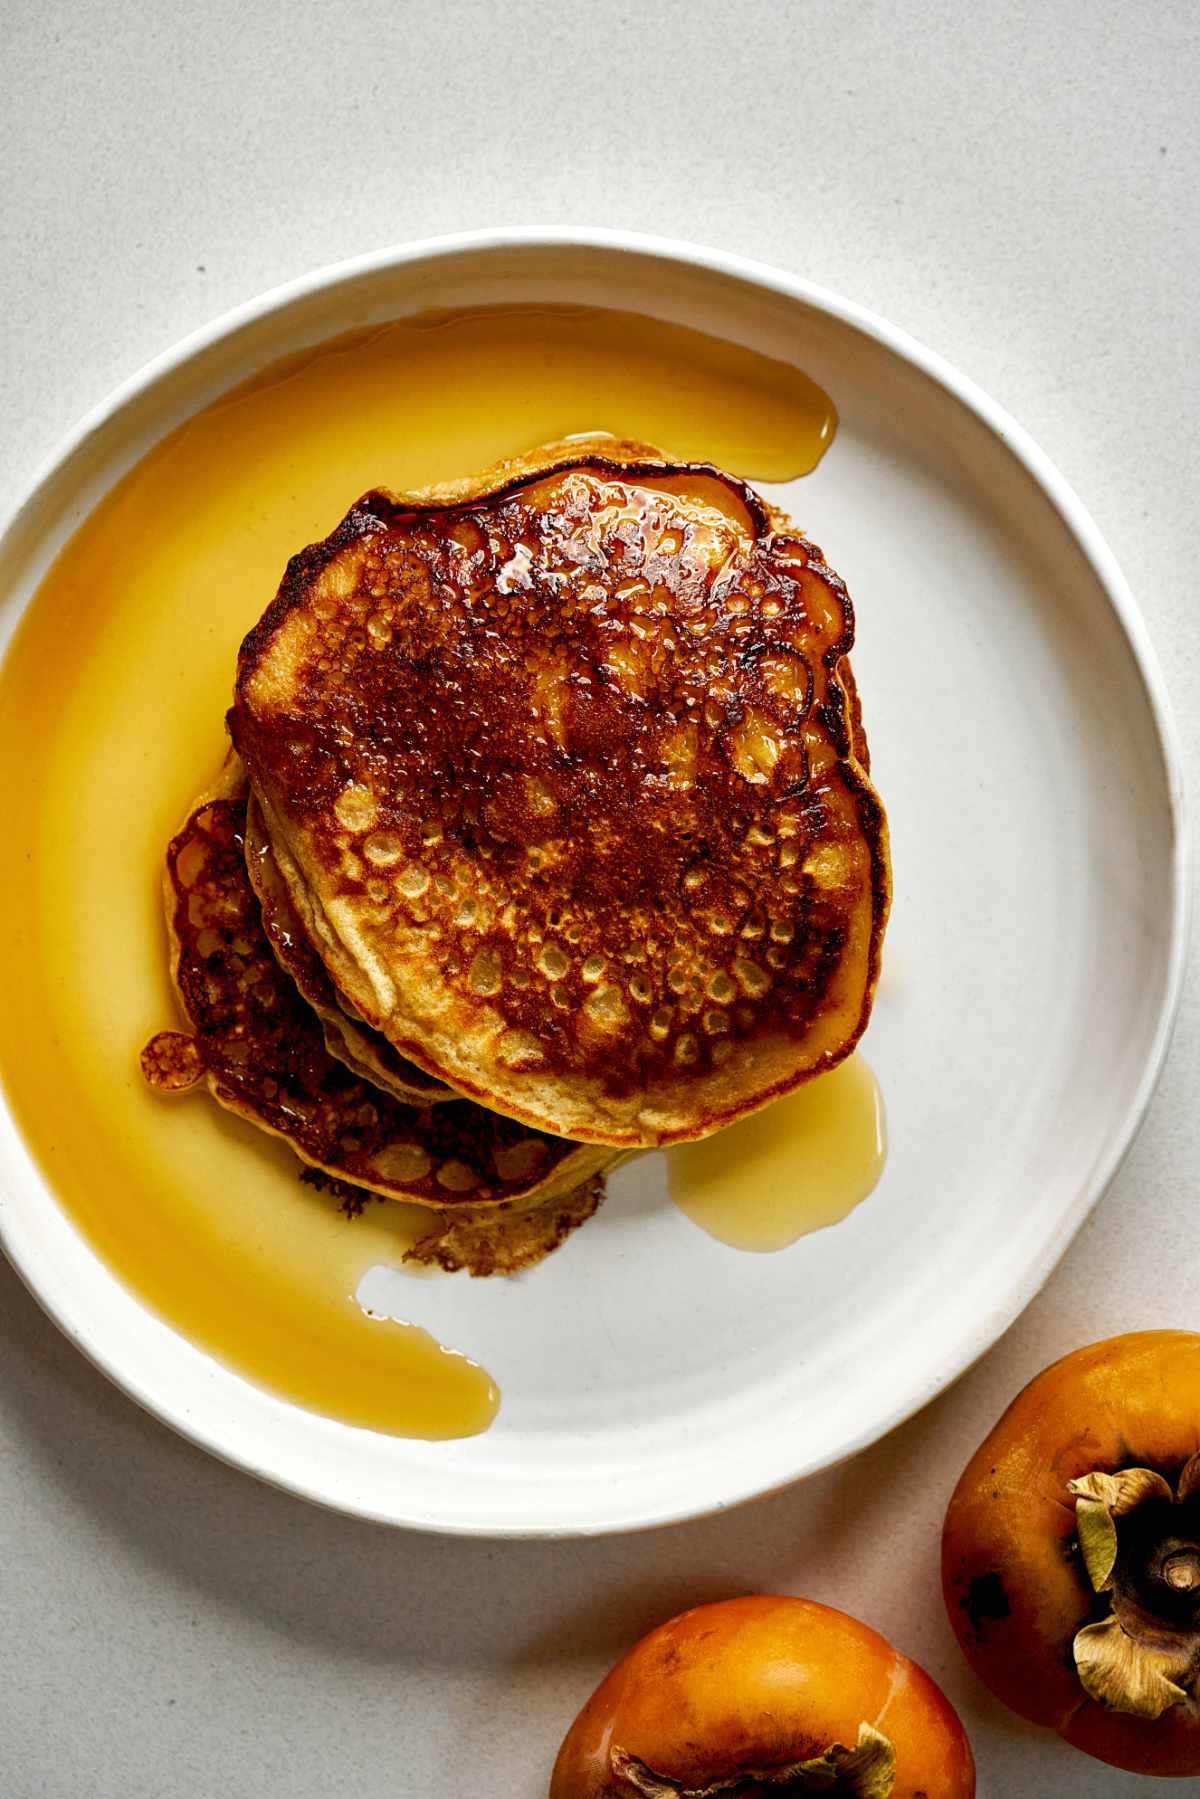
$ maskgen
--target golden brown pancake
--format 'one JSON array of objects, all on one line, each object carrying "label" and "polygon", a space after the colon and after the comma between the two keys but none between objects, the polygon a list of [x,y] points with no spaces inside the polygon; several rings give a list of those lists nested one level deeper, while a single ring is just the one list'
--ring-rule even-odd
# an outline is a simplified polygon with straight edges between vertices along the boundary
[{"label": "golden brown pancake", "polygon": [[552,1207],[551,1218],[531,1224],[529,1242],[554,1237],[553,1210],[571,1212],[570,1197],[612,1160],[612,1155],[547,1136],[463,1099],[436,1106],[409,1106],[363,1080],[327,1051],[319,1022],[271,951],[246,866],[244,834],[248,790],[242,765],[231,755],[216,787],[197,802],[167,851],[166,890],[174,982],[195,1036],[164,1031],[143,1051],[143,1071],[156,1089],[179,1092],[203,1077],[219,1103],[287,1141],[302,1161],[354,1186],[453,1214],[494,1230],[498,1216],[515,1208]]},{"label": "golden brown pancake", "polygon": [[742,483],[708,466],[670,464],[643,449],[606,442],[561,445],[439,494],[364,496],[330,537],[293,558],[275,601],[242,647],[230,730],[246,762],[277,861],[305,931],[342,994],[401,1054],[452,1086],[541,1129],[625,1147],[701,1137],[832,1066],[852,1049],[868,1019],[890,893],[884,812],[864,769],[865,742],[846,687],[854,620],[847,590],[817,549]]},{"label": "golden brown pancake", "polygon": [[278,961],[321,1022],[325,1044],[330,1053],[361,1077],[410,1104],[425,1105],[454,1098],[452,1091],[400,1056],[383,1036],[348,1016],[318,955],[314,952],[297,916],[286,885],[281,877],[256,802],[250,795],[244,832],[247,867],[260,906],[263,929]]}]

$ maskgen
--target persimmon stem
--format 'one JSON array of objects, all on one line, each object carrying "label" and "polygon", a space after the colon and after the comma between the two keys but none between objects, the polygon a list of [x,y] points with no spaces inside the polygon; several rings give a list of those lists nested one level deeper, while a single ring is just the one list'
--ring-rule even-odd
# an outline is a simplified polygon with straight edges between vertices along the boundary
[{"label": "persimmon stem", "polygon": [[1193,1592],[1200,1588],[1200,1553],[1194,1550],[1181,1550],[1168,1555],[1162,1563],[1161,1575],[1166,1584],[1177,1592]]}]

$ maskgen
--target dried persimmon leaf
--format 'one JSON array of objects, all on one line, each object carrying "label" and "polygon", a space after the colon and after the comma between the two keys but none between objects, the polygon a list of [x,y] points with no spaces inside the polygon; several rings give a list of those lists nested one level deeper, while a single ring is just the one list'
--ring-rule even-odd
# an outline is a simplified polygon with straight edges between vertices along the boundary
[{"label": "dried persimmon leaf", "polygon": [[1155,1719],[1188,1696],[1178,1681],[1188,1675],[1191,1659],[1190,1647],[1172,1651],[1152,1646],[1129,1636],[1114,1614],[1102,1621],[1083,1627],[1075,1637],[1073,1647],[1075,1663],[1082,1685],[1092,1699],[1114,1711]]}]

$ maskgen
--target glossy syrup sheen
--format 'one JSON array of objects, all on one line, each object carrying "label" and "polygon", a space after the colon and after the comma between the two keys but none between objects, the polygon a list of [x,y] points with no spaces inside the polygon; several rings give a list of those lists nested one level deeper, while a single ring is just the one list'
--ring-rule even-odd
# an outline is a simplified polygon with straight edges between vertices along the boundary
[{"label": "glossy syrup sheen", "polygon": [[859,1054],[756,1114],[701,1142],[678,1146],[668,1152],[668,1188],[677,1206],[713,1237],[736,1248],[759,1252],[780,1250],[810,1232],[840,1221],[874,1191],[886,1160],[886,1126],[882,1096],[874,1076]]},{"label": "glossy syrup sheen", "polygon": [[273,594],[290,554],[329,532],[358,494],[377,484],[402,489],[462,475],[543,440],[601,428],[764,479],[785,479],[812,467],[833,435],[833,406],[801,373],[692,332],[617,313],[550,307],[430,316],[348,337],[280,364],[191,420],[135,466],[67,544],[21,623],[0,677],[0,771],[7,807],[0,843],[0,1074],[23,1132],[62,1203],[117,1274],[174,1327],[252,1380],[318,1412],[394,1434],[451,1438],[487,1428],[499,1398],[489,1375],[410,1324],[372,1318],[354,1298],[361,1277],[375,1264],[396,1264],[430,1219],[412,1208],[374,1203],[354,1222],[300,1180],[289,1150],[197,1094],[170,1103],[147,1092],[136,1061],[143,1042],[177,1017],[167,972],[160,885],[164,846],[219,763],[237,646]]}]

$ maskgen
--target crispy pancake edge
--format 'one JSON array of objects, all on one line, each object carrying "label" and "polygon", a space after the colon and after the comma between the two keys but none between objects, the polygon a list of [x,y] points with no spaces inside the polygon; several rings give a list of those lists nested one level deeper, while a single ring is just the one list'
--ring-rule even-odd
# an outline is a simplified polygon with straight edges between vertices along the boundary
[{"label": "crispy pancake edge", "polygon": [[[313,953],[302,923],[291,902],[288,886],[279,870],[256,798],[251,794],[247,812],[245,839],[247,870],[261,909],[264,931],[279,964],[321,1022],[327,1049],[356,1075],[405,1102],[416,1106],[446,1102],[455,1097],[449,1088],[397,1055],[387,1040],[367,1026],[360,1026],[342,1010],[324,964]],[[292,932],[304,933],[305,948],[313,955],[329,993],[325,995],[303,966],[303,957],[290,953],[282,939]]]}]

